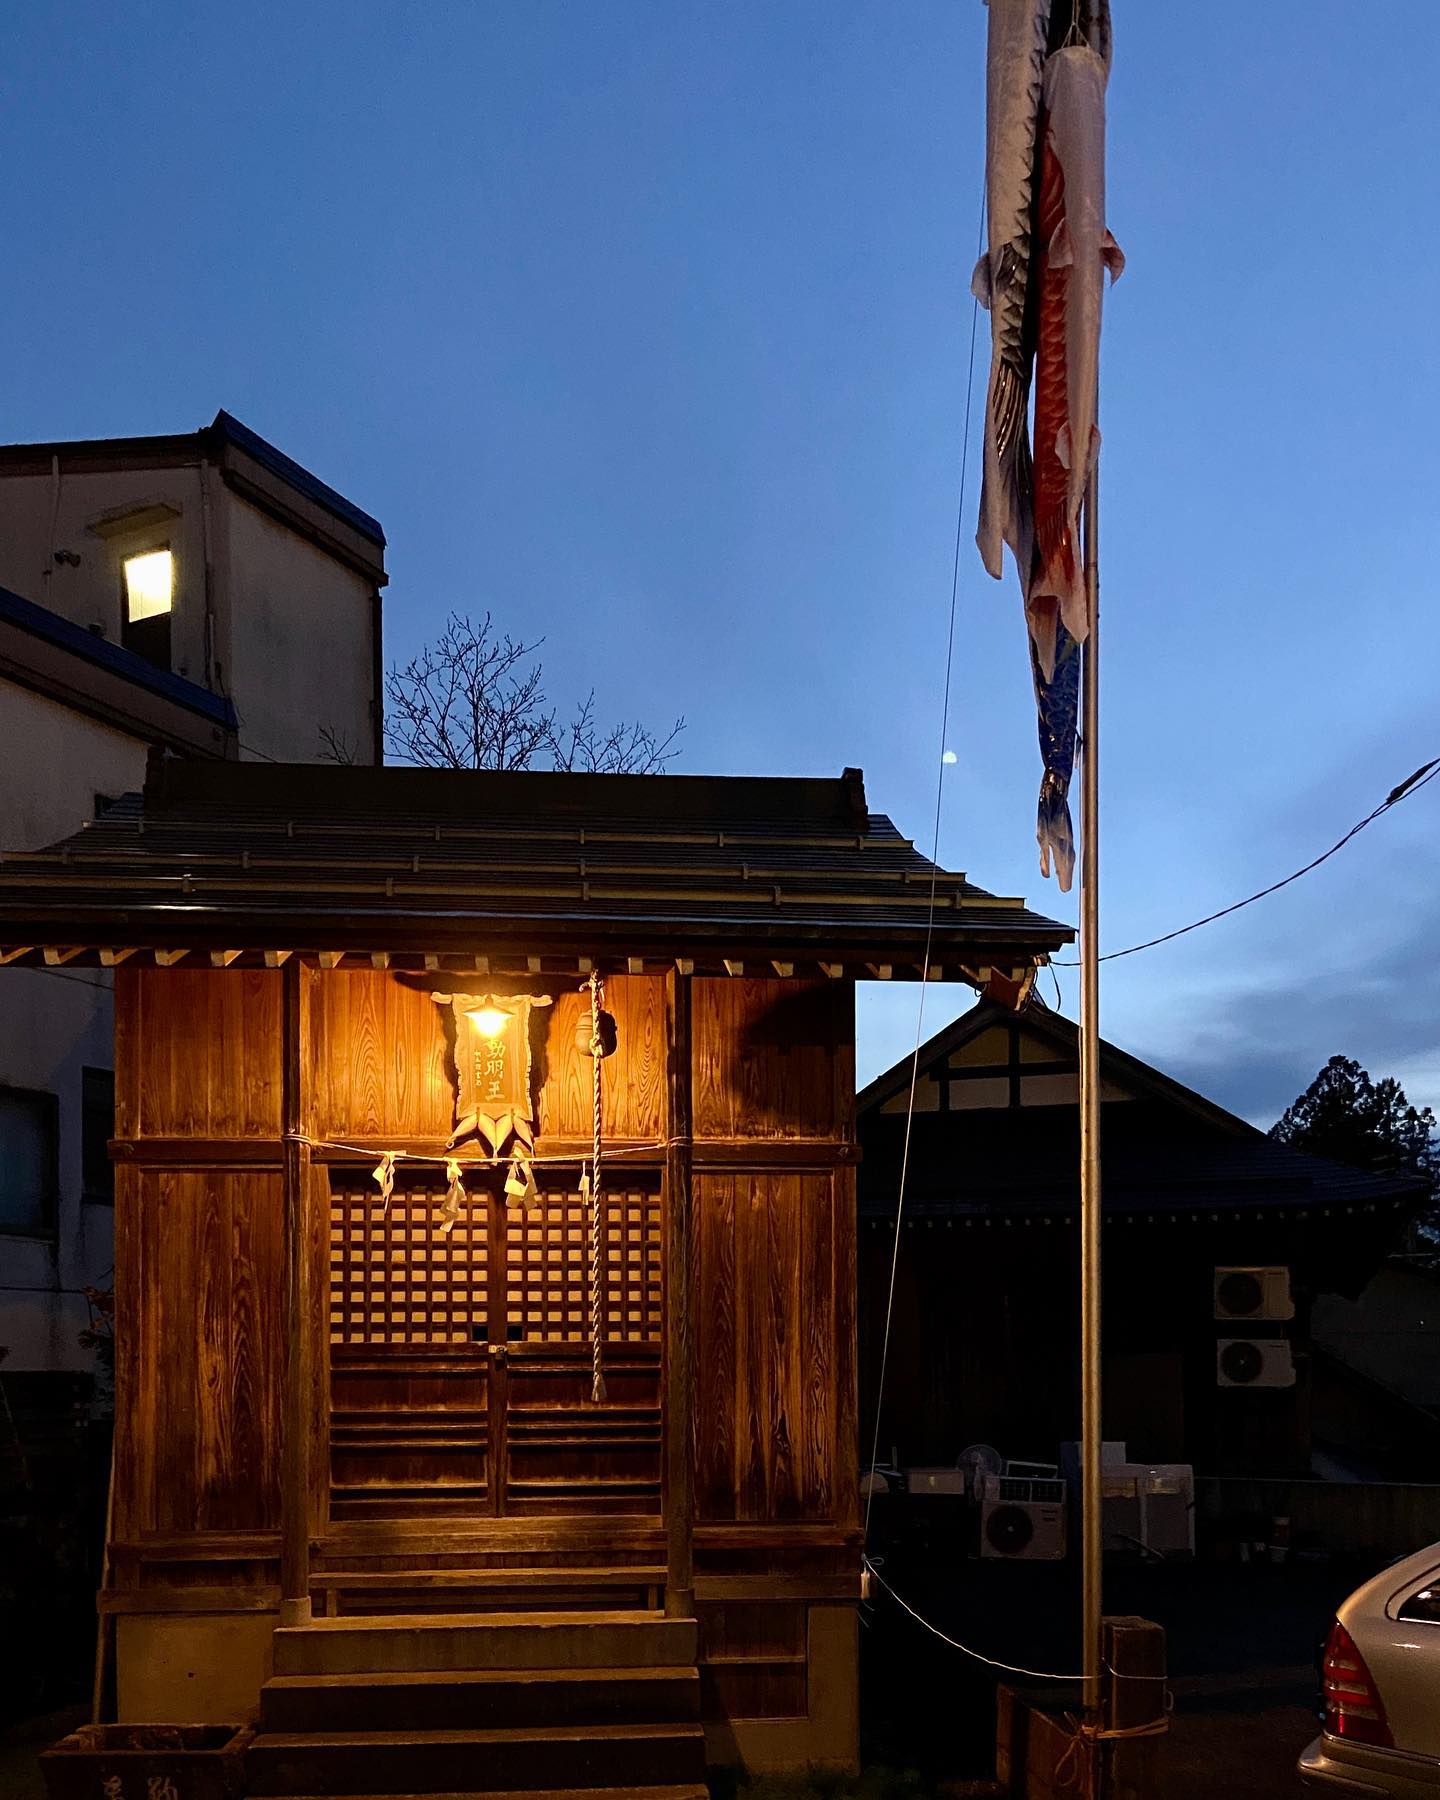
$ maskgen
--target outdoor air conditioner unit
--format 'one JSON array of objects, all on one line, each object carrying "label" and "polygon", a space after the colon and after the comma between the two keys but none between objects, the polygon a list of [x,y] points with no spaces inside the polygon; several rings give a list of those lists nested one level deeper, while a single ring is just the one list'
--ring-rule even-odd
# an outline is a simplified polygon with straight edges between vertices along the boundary
[{"label": "outdoor air conditioner unit", "polygon": [[1066,1485],[1063,1480],[984,1475],[979,1480],[980,1518],[979,1522],[980,1558],[996,1560],[1061,1560],[1066,1554]]},{"label": "outdoor air conditioner unit", "polygon": [[1190,1557],[1194,1554],[1194,1482],[1192,1465],[1114,1463],[1102,1469],[1101,1484],[1104,1527],[1107,1548],[1136,1550],[1162,1558]]},{"label": "outdoor air conditioner unit", "polygon": [[1258,1267],[1217,1267],[1214,1271],[1214,1316],[1217,1320],[1286,1321],[1295,1318],[1295,1308],[1291,1292],[1289,1268],[1282,1266]]},{"label": "outdoor air conditioner unit", "polygon": [[1291,1346],[1283,1339],[1219,1339],[1216,1348],[1217,1383],[1220,1387],[1241,1388],[1288,1388],[1294,1386],[1296,1378]]}]

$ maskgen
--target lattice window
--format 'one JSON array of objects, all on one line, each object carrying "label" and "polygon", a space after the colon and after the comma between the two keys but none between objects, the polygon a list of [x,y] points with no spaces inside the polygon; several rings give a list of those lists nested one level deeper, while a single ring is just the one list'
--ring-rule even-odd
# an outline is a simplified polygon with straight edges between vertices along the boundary
[{"label": "lattice window", "polygon": [[330,1261],[331,1341],[337,1343],[470,1343],[487,1321],[487,1253],[489,1201],[485,1195],[467,1195],[463,1213],[447,1236],[439,1232],[435,1216],[445,1190],[396,1189],[385,1211],[372,1183],[364,1188],[332,1192]]},{"label": "lattice window", "polygon": [[[588,1201],[576,1191],[547,1190],[535,1208],[509,1211],[506,1218],[506,1334],[524,1341],[585,1341],[590,1337]],[[604,1336],[611,1340],[658,1342],[662,1331],[662,1258],[660,1197],[639,1189],[605,1194]]]}]

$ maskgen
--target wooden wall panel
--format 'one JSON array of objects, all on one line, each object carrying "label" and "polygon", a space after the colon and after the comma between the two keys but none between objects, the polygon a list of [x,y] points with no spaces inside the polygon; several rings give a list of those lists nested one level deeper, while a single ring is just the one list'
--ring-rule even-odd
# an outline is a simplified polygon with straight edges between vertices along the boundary
[{"label": "wooden wall panel", "polygon": [[[486,991],[488,978],[436,974],[429,983],[370,969],[323,971],[317,983],[314,1009],[316,1102],[319,1135],[333,1139],[445,1137],[452,1126],[453,1098],[442,1011],[428,996],[434,991]],[[606,1008],[617,1018],[618,1052],[605,1063],[604,1122],[607,1136],[655,1141],[663,1136],[665,1057],[662,981],[658,978],[618,977],[606,981]],[[548,1135],[589,1138],[592,1122],[592,1064],[576,1042],[576,1026],[588,1013],[588,996],[574,991],[572,976],[568,992],[559,980],[548,984],[556,1003],[538,1014],[539,1129]]]},{"label": "wooden wall panel", "polygon": [[441,1013],[425,986],[407,985],[388,972],[368,969],[341,969],[319,972],[312,1003],[316,1131],[322,1137],[344,1140],[360,1137],[445,1137],[452,1127],[453,1091],[447,1073]]},{"label": "wooden wall panel", "polygon": [[278,1174],[124,1170],[121,1185],[123,1216],[117,1219],[117,1418],[123,1421],[117,1452],[117,1536],[275,1528],[279,1521],[280,1376],[283,1353],[280,1313],[282,1265],[280,1178]]},{"label": "wooden wall panel", "polygon": [[856,1526],[860,1523],[859,1475],[861,1454],[859,1418],[857,1328],[858,1306],[858,1249],[855,1169],[850,1167],[836,1170],[833,1188],[834,1226],[833,1292],[835,1297],[833,1386],[835,1397],[835,1436],[833,1456],[834,1494],[833,1513],[838,1524]]},{"label": "wooden wall panel", "polygon": [[698,1298],[697,1334],[696,1475],[697,1517],[708,1520],[825,1520],[834,1512],[836,1424],[835,1180],[830,1172],[697,1174]]},{"label": "wooden wall panel", "polygon": [[122,1019],[121,1040],[129,1053],[122,1064],[117,1107],[117,1135],[216,1138],[274,1137],[280,1131],[280,972],[262,970],[142,969],[122,971],[116,999]]},{"label": "wooden wall panel", "polygon": [[[607,1135],[655,1142],[665,1135],[666,1061],[663,978],[622,975],[606,978],[605,1007],[616,1019],[618,1041],[616,1053],[604,1061],[603,1118]],[[589,1022],[589,993],[561,992],[557,985],[554,1012],[547,1039],[546,1079],[541,1101],[540,1122],[543,1133],[561,1137],[589,1137],[592,1126],[592,1062],[575,1040],[577,1025]]]},{"label": "wooden wall panel", "polygon": [[835,1041],[843,1029],[836,990],[849,986],[838,982],[697,977],[694,984],[694,1127],[696,1138],[830,1138],[842,1134],[843,1120],[837,1110]]}]

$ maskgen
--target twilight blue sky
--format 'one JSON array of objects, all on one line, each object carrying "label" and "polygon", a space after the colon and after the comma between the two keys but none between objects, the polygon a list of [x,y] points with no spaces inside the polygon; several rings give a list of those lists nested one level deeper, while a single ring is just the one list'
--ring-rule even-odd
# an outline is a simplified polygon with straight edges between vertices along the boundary
[{"label": "twilight blue sky", "polygon": [[[388,650],[408,655],[454,606],[491,610],[515,634],[541,634],[555,698],[596,687],[603,713],[688,718],[684,770],[825,773],[863,764],[872,799],[928,847],[981,183],[984,9],[978,0],[491,0],[208,7],[53,3],[16,10],[0,35],[1,438],[16,440],[194,429],[224,405],[381,518],[389,534]],[[1434,120],[1440,21],[1434,2],[1223,0],[1199,9],[1117,0],[1109,214],[1131,265],[1108,310],[1103,375],[1105,942],[1116,948],[1232,900],[1313,855],[1440,745],[1433,662],[1433,536],[1440,488]],[[1106,1034],[1266,1123],[1336,1050],[1440,1102],[1440,985],[1434,953],[1437,784],[1292,891],[1177,945],[1111,965],[1103,997]],[[1032,837],[1037,758],[1018,595],[983,576],[973,546],[974,461],[965,525],[942,859],[1066,919],[1074,905],[1039,880]],[[912,1042],[918,990],[869,988],[862,999],[862,1078]],[[948,989],[927,995],[929,1031],[964,1004]],[[975,426],[985,385],[982,317]]]}]

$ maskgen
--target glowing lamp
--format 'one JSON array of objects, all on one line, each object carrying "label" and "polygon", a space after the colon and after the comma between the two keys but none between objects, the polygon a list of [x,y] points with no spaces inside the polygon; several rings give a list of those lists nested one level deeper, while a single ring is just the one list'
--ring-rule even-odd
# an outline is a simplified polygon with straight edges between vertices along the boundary
[{"label": "glowing lamp", "polygon": [[493,1040],[503,1032],[515,1015],[496,1006],[488,1005],[468,1010],[465,1015],[473,1029],[482,1037]]}]

